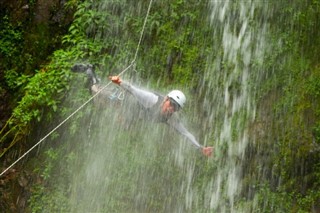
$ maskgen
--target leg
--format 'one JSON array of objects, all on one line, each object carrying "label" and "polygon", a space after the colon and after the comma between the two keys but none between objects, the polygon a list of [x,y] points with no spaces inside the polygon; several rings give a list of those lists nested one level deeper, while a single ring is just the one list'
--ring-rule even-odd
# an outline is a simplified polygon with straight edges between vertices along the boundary
[{"label": "leg", "polygon": [[70,69],[74,72],[86,73],[88,77],[88,79],[90,86],[94,85],[100,82],[100,81],[99,77],[98,79],[95,73],[95,67],[93,65],[89,64],[76,64]]},{"label": "leg", "polygon": [[71,71],[79,73],[86,73],[88,78],[88,86],[90,91],[92,95],[97,93],[98,91],[99,93],[96,98],[95,96],[94,102],[98,105],[105,105],[106,103],[113,104],[121,103],[122,96],[121,95],[121,91],[118,91],[118,89],[114,87],[105,88],[104,90],[100,91],[103,87],[102,83],[101,85],[100,83],[100,79],[96,76],[95,72],[95,68],[93,65],[89,64],[75,64],[71,69]]}]

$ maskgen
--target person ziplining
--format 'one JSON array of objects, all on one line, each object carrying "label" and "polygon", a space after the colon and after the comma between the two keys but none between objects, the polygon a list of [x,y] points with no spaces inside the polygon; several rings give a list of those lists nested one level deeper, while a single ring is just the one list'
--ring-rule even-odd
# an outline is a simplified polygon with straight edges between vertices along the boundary
[{"label": "person ziplining", "polygon": [[[183,108],[186,98],[182,92],[177,90],[171,92],[165,96],[159,95],[136,87],[126,82],[117,77],[126,72],[129,68],[133,66],[136,60],[146,24],[153,0],[150,0],[147,13],[144,21],[139,40],[134,57],[130,65],[123,70],[116,76],[110,77],[110,80],[126,90],[134,96],[150,115],[153,121],[162,122],[167,124],[183,135],[199,150],[206,156],[211,156],[213,151],[213,147],[207,147],[200,145],[193,135],[187,130],[177,117],[176,112]],[[0,173],[0,177],[3,175],[28,154],[38,146],[47,138],[83,108],[87,104],[94,99],[99,98],[98,95],[113,99],[114,95],[116,100],[121,100],[121,92],[116,91],[112,92],[104,89],[111,83],[104,85],[100,85],[100,79],[95,74],[93,65],[84,66],[84,65],[76,66],[71,67],[74,72],[85,71],[90,78],[91,84],[90,90],[94,93],[90,98],[48,133],[3,171]]]},{"label": "person ziplining", "polygon": [[[133,85],[128,82],[123,80],[118,76],[110,76],[109,79],[114,83],[122,88],[126,91],[130,93],[139,103],[143,108],[146,113],[147,118],[152,121],[155,122],[165,123],[182,135],[186,137],[202,154],[208,157],[212,155],[213,147],[208,146],[208,147],[201,145],[196,139],[194,135],[187,130],[178,117],[177,112],[181,110],[184,106],[186,101],[186,97],[182,91],[178,90],[172,90],[165,96],[139,88]],[[93,93],[98,92],[101,87],[100,83],[100,79],[96,76],[93,65],[85,65],[81,64],[73,66],[71,70],[75,72],[86,72],[90,82],[90,88]]]}]

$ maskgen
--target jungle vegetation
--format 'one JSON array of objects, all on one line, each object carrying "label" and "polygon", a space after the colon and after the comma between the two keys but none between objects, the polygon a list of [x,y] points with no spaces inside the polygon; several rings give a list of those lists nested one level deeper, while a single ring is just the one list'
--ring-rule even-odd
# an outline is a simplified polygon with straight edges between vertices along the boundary
[{"label": "jungle vegetation", "polygon": [[[91,96],[84,87],[79,89],[75,84],[85,85],[85,78],[70,73],[70,67],[77,62],[91,62],[98,68],[97,72],[103,78],[126,67],[134,56],[149,1],[143,0],[132,1],[118,0],[105,4],[100,1],[75,0],[65,3],[64,8],[72,14],[69,22],[65,20],[63,27],[54,26],[55,23],[34,25],[34,12],[38,1],[31,1],[28,18],[21,22],[21,17],[3,10],[1,14],[0,37],[1,81],[0,86],[1,106],[0,147],[1,171],[7,167],[37,142],[46,134],[74,111],[75,107],[87,100]],[[257,116],[251,125],[250,137],[255,137],[257,142],[248,146],[245,165],[244,185],[239,205],[257,205],[261,212],[310,212],[320,208],[320,48],[320,0],[286,2],[270,0],[268,4],[270,9],[269,16],[265,17],[269,27],[270,53],[264,56],[264,67],[263,84],[257,87]],[[210,15],[210,5],[208,1],[184,0],[154,1],[150,13],[146,29],[135,65],[139,78],[161,87],[172,87],[176,85],[188,85],[189,92],[195,100],[201,102],[201,95],[197,96],[203,83],[201,78],[207,67],[207,56],[223,50],[213,48],[213,44],[219,41],[212,36],[215,29],[208,22]],[[62,143],[66,133],[59,129],[51,135],[38,151],[33,151],[21,163],[0,178],[1,194],[0,208],[12,211],[23,208],[31,212],[40,212],[45,208],[54,212],[69,212],[71,207],[68,198],[68,181],[75,170],[67,166],[79,163],[75,144]],[[85,124],[91,114],[93,106],[88,106],[65,125],[69,135],[79,140],[84,135],[77,135],[77,128]],[[201,190],[201,182],[214,173],[215,166],[211,163],[201,164],[202,159],[195,159],[199,171],[194,184]],[[111,206],[105,207],[123,213],[127,207],[125,198],[114,199]],[[160,199],[153,202],[149,210],[162,210]],[[148,163],[163,173],[162,165],[158,161]],[[24,198],[24,204],[14,202],[19,196]],[[173,175],[169,176],[172,182],[179,180]],[[98,8],[105,5],[103,14]],[[132,161],[133,167],[141,162]],[[197,210],[205,213],[207,208]],[[259,24],[252,24],[259,30]],[[129,182],[122,183],[130,187]]]}]

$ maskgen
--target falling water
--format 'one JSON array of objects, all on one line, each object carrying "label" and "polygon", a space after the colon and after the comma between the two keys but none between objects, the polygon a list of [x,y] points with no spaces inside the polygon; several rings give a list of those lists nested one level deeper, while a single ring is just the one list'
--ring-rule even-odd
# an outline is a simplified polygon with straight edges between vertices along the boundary
[{"label": "falling water", "polygon": [[[256,108],[254,99],[257,85],[262,74],[261,66],[265,48],[266,23],[261,23],[258,30],[252,26],[253,20],[263,14],[257,14],[258,9],[264,6],[265,12],[268,5],[258,1],[239,1],[236,3],[232,1],[211,1],[212,12],[211,17],[211,23],[215,30],[214,36],[220,43],[215,44],[217,49],[222,49],[221,53],[216,54],[216,57],[212,59],[210,68],[206,73],[206,78],[210,79],[210,83],[209,87],[215,91],[213,98],[209,97],[212,111],[215,125],[214,128],[218,161],[218,167],[216,172],[210,183],[212,190],[208,199],[210,199],[210,208],[222,212],[249,212],[239,207],[240,195],[243,188],[243,163],[245,159],[246,150],[248,143],[254,143],[249,134],[249,125],[255,118]],[[255,67],[252,63],[258,63]]]},{"label": "falling water", "polygon": [[[89,118],[83,122],[83,128],[76,133],[78,141],[73,158],[77,159],[70,169],[74,174],[71,179],[70,192],[70,202],[73,212],[220,212],[246,212],[246,209],[241,209],[239,203],[243,186],[243,164],[248,143],[254,143],[248,133],[249,123],[255,119],[255,92],[253,84],[258,84],[265,47],[265,35],[267,27],[265,23],[261,23],[259,30],[251,26],[252,20],[257,18],[257,10],[262,7],[261,2],[251,0],[235,3],[231,1],[210,1],[208,8],[211,12],[208,23],[214,30],[212,48],[212,54],[208,55],[208,68],[205,72],[203,84],[200,89],[203,96],[202,105],[207,114],[205,121],[198,121],[208,123],[202,144],[211,145],[215,147],[214,157],[210,159],[199,158],[199,154],[182,138],[161,124],[152,124],[141,119],[132,118],[131,115],[137,115],[137,110],[133,106],[134,101],[127,93],[123,102],[111,104],[101,109],[93,106],[87,112]],[[189,121],[197,121],[200,112],[196,112],[185,120]],[[200,178],[200,174],[207,174],[206,178]],[[197,137],[200,131],[192,131]],[[127,64],[129,60],[123,60],[123,64]],[[128,74],[122,78],[129,78]]]}]

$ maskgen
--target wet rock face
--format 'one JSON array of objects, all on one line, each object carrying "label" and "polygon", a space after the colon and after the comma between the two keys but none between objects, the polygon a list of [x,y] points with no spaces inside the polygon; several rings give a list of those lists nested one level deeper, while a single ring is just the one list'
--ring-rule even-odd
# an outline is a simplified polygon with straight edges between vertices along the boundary
[{"label": "wet rock face", "polygon": [[[72,22],[73,12],[65,9],[66,0],[37,0],[33,1],[25,0],[0,0],[0,24],[3,23],[1,20],[6,20],[6,23],[10,23],[10,27],[15,30],[23,36],[19,44],[19,48],[22,48],[21,53],[21,61],[28,61],[26,57],[32,57],[32,63],[26,64],[22,63],[18,65],[14,58],[14,56],[10,58],[0,54],[0,60],[5,59],[7,63],[0,64],[0,129],[5,125],[7,120],[11,116],[12,108],[16,105],[15,101],[16,91],[10,90],[6,83],[5,74],[5,70],[17,69],[19,73],[25,73],[32,74],[51,53],[60,46],[60,37],[67,32],[70,23]],[[13,67],[9,67],[11,63]],[[0,29],[4,29],[1,26]]]},{"label": "wet rock face", "polygon": [[[12,112],[13,108],[17,105],[16,101],[20,91],[11,88],[7,85],[5,77],[5,70],[16,69],[21,73],[33,74],[36,69],[41,66],[52,52],[60,47],[60,39],[67,31],[73,19],[73,13],[70,9],[66,10],[65,6],[66,0],[36,0],[32,1],[26,0],[0,0],[0,23],[5,18],[12,28],[23,36],[19,45],[21,51],[19,56],[22,62],[18,65],[14,57],[10,58],[0,54],[0,61],[5,58],[8,63],[0,63],[0,130],[4,127]],[[9,171],[0,178],[0,211],[5,210],[8,212],[16,212],[24,208],[29,197],[30,186],[33,182],[26,168],[22,166]],[[18,146],[0,160],[0,172],[4,171],[21,153]],[[27,56],[32,57],[32,63],[26,64],[27,60],[25,60]],[[3,147],[0,147],[1,152]]]},{"label": "wet rock face", "polygon": [[65,10],[64,5],[67,2],[63,0],[51,0],[53,1],[45,0],[38,0],[36,5],[35,6],[35,12],[36,10],[35,17],[35,22],[39,23],[46,22],[63,24],[70,19],[68,11]]},{"label": "wet rock face", "polygon": [[[23,0],[0,0],[0,20],[4,19],[8,20],[13,29],[18,29],[23,36],[23,44],[19,45],[25,47],[21,52],[27,56],[28,55],[32,56],[33,64],[23,65],[19,64],[19,73],[26,72],[25,67],[29,73],[38,68],[44,59],[60,46],[60,37],[66,33],[73,19],[73,12],[75,11],[66,10],[65,6],[66,0],[37,0],[33,1]],[[0,112],[0,128],[4,126],[11,113],[12,108],[15,104],[10,100],[14,99],[13,91],[8,91],[3,70],[9,70],[15,67],[9,67],[3,64],[0,64]],[[20,59],[23,61],[27,61],[22,54]],[[10,64],[16,65],[16,61],[12,61]],[[3,56],[0,55],[0,61]]]},{"label": "wet rock face", "polygon": [[69,24],[72,20],[73,11],[67,10],[64,7],[66,0],[38,0],[33,3],[28,3],[31,1],[23,0],[25,1],[17,0],[1,0],[0,4],[0,8],[1,14],[9,14],[14,21],[19,22],[25,22],[30,19],[33,24],[46,23],[58,23],[61,25]]}]

